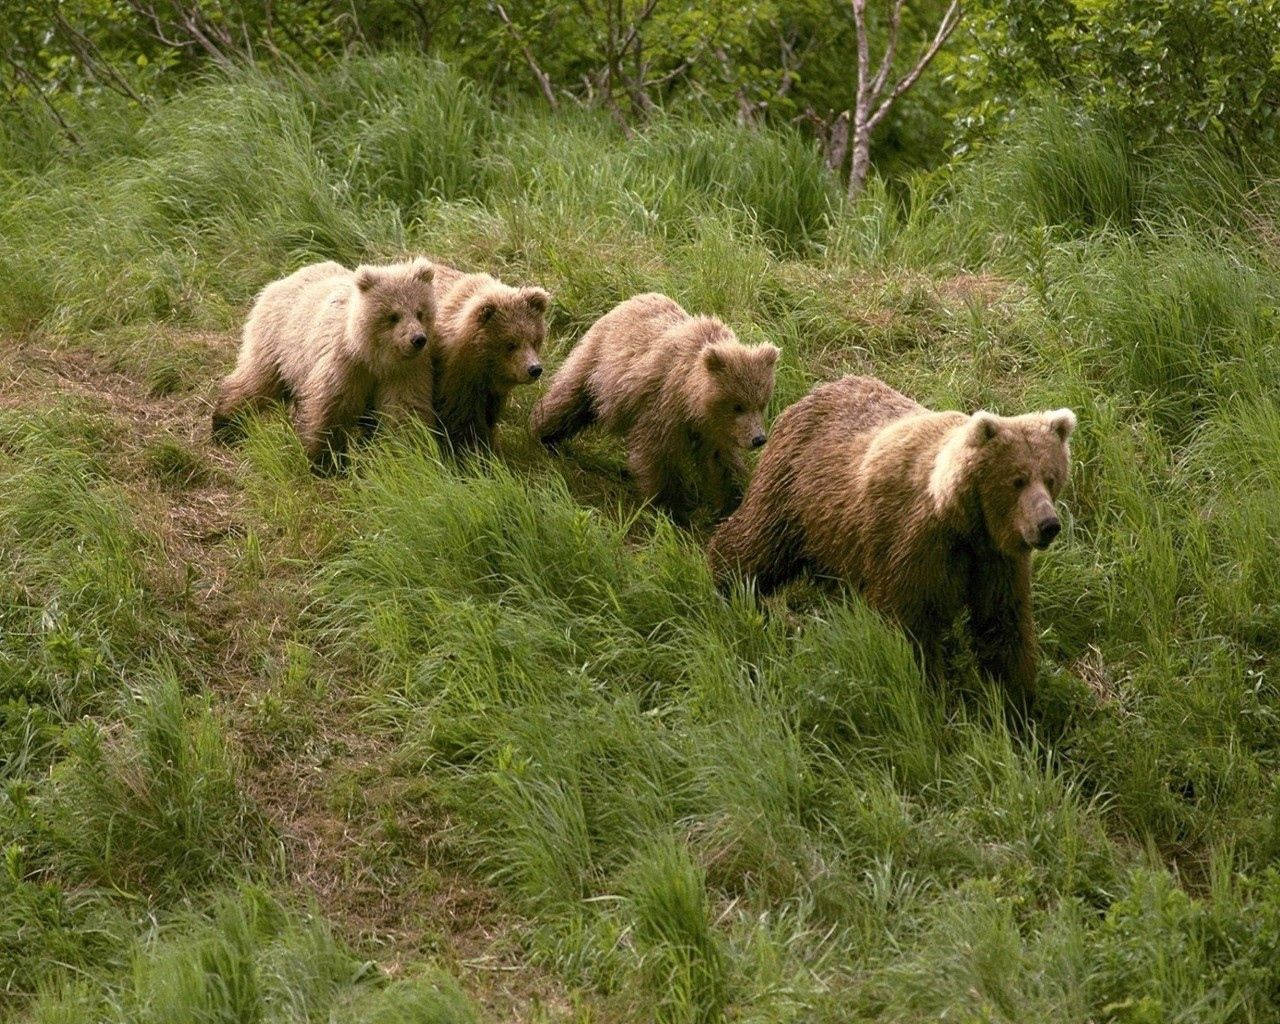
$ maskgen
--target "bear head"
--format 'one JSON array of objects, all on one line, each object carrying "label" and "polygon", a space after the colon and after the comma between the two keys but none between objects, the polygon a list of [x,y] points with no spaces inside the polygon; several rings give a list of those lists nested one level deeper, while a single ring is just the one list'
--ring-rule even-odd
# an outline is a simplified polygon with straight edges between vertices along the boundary
[{"label": "bear head", "polygon": [[549,292],[539,287],[513,287],[496,284],[479,290],[462,313],[474,350],[484,354],[491,385],[503,391],[536,380],[542,372],[540,353],[547,336],[546,313],[550,300]]},{"label": "bear head", "polygon": [[374,363],[392,365],[417,358],[424,353],[435,328],[436,304],[433,284],[434,268],[430,260],[420,257],[408,262],[380,266],[362,265],[355,270],[356,299],[351,306],[352,333],[364,346]]},{"label": "bear head", "polygon": [[702,378],[700,393],[701,428],[717,446],[724,449],[761,447],[766,441],[765,410],[773,392],[775,368],[779,351],[773,344],[747,346],[730,337],[708,343],[698,354]]},{"label": "bear head", "polygon": [[1062,529],[1055,503],[1069,472],[1069,439],[1078,422],[1070,408],[1003,418],[981,410],[958,425],[936,458],[929,486],[940,509],[969,497],[974,501],[993,545],[1011,557],[1047,547]]}]

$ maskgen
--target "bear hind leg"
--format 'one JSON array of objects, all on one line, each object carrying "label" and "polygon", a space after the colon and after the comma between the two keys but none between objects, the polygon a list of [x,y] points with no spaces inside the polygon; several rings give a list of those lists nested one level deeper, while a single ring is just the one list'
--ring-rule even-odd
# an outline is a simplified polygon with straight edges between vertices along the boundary
[{"label": "bear hind leg", "polygon": [[597,412],[584,375],[577,373],[573,367],[566,366],[552,383],[551,387],[535,407],[531,419],[531,427],[536,438],[546,447],[553,447],[577,434],[594,423],[597,417]]},{"label": "bear hind leg", "polygon": [[229,440],[237,431],[237,424],[243,414],[261,409],[271,402],[286,398],[286,390],[275,366],[270,364],[240,365],[220,383],[211,419],[211,432],[214,440],[221,441]]},{"label": "bear hind leg", "polygon": [[806,561],[803,552],[803,531],[790,522],[788,516],[766,513],[754,507],[749,497],[737,510],[723,522],[712,537],[708,550],[708,560],[718,588],[724,593],[736,578],[752,581],[758,594],[766,595],[799,575],[805,567]]}]

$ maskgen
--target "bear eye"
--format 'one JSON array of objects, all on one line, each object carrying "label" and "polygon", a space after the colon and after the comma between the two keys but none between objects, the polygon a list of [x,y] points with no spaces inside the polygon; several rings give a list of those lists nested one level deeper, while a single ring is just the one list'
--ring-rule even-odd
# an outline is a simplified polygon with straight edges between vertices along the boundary
[{"label": "bear eye", "polygon": [[1056,477],[1051,475],[1046,478],[1046,485],[1051,491],[1056,489],[1057,484]]},{"label": "bear eye", "polygon": [[733,405],[733,412],[736,414],[741,414],[745,411],[744,406],[740,403]]},{"label": "bear eye", "polygon": [[1023,489],[1027,483],[1026,477],[1022,476],[1016,476],[1012,483],[1014,489],[1019,490]]},{"label": "bear eye", "polygon": [[420,309],[416,311],[416,318],[421,321],[425,319],[424,314],[424,310]]},{"label": "bear eye", "polygon": [[507,353],[514,353],[519,346],[516,342],[510,342],[507,346]]},{"label": "bear eye", "polygon": [[387,317],[387,322],[393,326],[399,322],[401,317],[398,312],[392,312]]}]

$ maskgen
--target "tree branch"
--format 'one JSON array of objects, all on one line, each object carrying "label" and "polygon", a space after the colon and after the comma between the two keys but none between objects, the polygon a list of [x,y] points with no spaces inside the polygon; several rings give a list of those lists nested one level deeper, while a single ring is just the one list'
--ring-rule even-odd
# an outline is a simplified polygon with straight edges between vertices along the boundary
[{"label": "tree branch", "polygon": [[192,40],[169,39],[165,34],[165,26],[161,20],[153,4],[145,4],[139,0],[125,0],[128,7],[141,17],[151,22],[152,26],[150,33],[155,39],[165,46],[176,49],[187,49],[195,44]]},{"label": "tree branch", "polygon": [[523,35],[512,21],[501,3],[495,2],[491,6],[506,26],[519,46],[544,95],[552,109],[558,108],[558,101],[555,95],[549,75],[541,68]]},{"label": "tree branch", "polygon": [[27,85],[29,90],[35,94],[57,123],[65,135],[78,147],[83,148],[83,142],[81,138],[63,117],[45,92],[36,76],[10,54],[4,54],[0,52],[6,62]]},{"label": "tree branch", "polygon": [[843,165],[848,152],[849,140],[850,114],[847,110],[838,115],[829,126],[822,122],[827,131],[824,149],[824,157],[827,167],[833,174],[838,173]]},{"label": "tree branch", "polygon": [[783,98],[789,93],[795,82],[795,73],[798,69],[799,65],[796,60],[794,47],[796,39],[788,39],[782,31],[780,26],[775,23],[773,26],[778,35],[780,54],[780,66],[782,70],[782,75],[775,93],[778,98]]},{"label": "tree branch", "polygon": [[940,50],[959,23],[960,17],[960,0],[952,0],[940,23],[934,38],[909,73],[899,81],[868,120],[868,127],[873,128],[882,120],[896,100],[905,92],[912,87]]},{"label": "tree branch", "polygon": [[641,13],[631,24],[627,33],[620,43],[618,49],[620,53],[625,53],[637,36],[641,27],[651,18],[658,4],[658,0],[649,0]]},{"label": "tree branch", "polygon": [[885,52],[877,73],[871,85],[871,102],[879,97],[882,92],[892,68],[901,26],[901,15],[905,0],[894,0],[894,4],[890,17]]},{"label": "tree branch", "polygon": [[851,5],[855,27],[857,59],[857,78],[854,119],[857,124],[864,123],[866,111],[869,105],[868,89],[869,47],[865,14],[865,0],[851,0]]},{"label": "tree branch", "polygon": [[199,44],[214,61],[224,67],[230,67],[233,63],[224,50],[214,43],[211,36],[216,35],[220,37],[220,41],[224,47],[234,48],[234,44],[226,34],[217,30],[204,19],[198,6],[190,8],[184,7],[179,0],[172,0],[171,6],[189,37]]},{"label": "tree branch", "polygon": [[868,33],[865,12],[866,0],[850,0],[857,44],[857,86],[851,121],[846,110],[833,126],[828,161],[843,155],[846,138],[851,144],[852,154],[846,193],[853,199],[861,193],[869,172],[871,136],[874,129],[885,117],[897,99],[913,86],[953,32],[961,17],[960,0],[951,0],[930,43],[909,71],[884,95],[896,54],[905,0],[895,0],[889,16],[884,54],[874,76],[871,80]]},{"label": "tree branch", "polygon": [[700,49],[682,59],[680,63],[671,70],[657,77],[648,79],[643,83],[646,90],[652,88],[665,88],[696,65],[701,55]]},{"label": "tree branch", "polygon": [[[69,39],[86,70],[94,79],[111,88],[143,107],[147,105],[143,99],[117,69],[103,57],[101,51],[93,41],[67,21],[60,10],[55,5],[53,13],[57,28]],[[104,70],[110,81],[103,81],[99,76],[99,68]]]}]

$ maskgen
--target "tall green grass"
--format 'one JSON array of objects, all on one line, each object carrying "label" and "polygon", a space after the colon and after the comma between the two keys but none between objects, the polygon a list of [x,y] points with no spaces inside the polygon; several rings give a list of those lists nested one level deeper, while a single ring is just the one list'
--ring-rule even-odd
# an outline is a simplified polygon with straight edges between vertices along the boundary
[{"label": "tall green grass", "polygon": [[67,736],[68,755],[52,774],[47,793],[37,800],[36,818],[54,849],[60,869],[72,878],[123,891],[141,892],[162,899],[235,875],[236,871],[261,859],[266,837],[264,825],[239,787],[235,759],[208,707],[187,712],[176,678],[163,674],[133,698],[124,718],[125,734],[113,737],[97,726],[86,724]]},{"label": "tall green grass", "polygon": [[[609,220],[643,234],[680,235],[692,219],[727,216],[752,227],[783,251],[805,251],[824,231],[833,196],[815,150],[795,136],[755,133],[709,124],[660,123],[631,145],[600,119],[583,117],[547,133],[545,120],[523,111],[499,111],[479,89],[443,65],[393,54],[312,74],[243,72],[230,81],[209,83],[169,101],[141,126],[135,151],[73,161],[50,172],[44,188],[32,195],[21,181],[11,182],[0,207],[0,262],[26,290],[4,299],[14,307],[0,321],[13,328],[49,324],[69,329],[154,320],[222,322],[221,298],[242,301],[280,266],[326,257],[348,262],[431,242],[418,225],[438,202],[498,202],[517,195],[596,235]],[[100,297],[110,293],[121,300],[105,306]],[[105,176],[115,183],[106,193],[99,188]]]},{"label": "tall green grass", "polygon": [[[474,1013],[437,974],[384,986],[320,926],[241,888],[247,878],[275,887],[292,867],[247,792],[257,764],[226,733],[245,693],[260,758],[300,759],[337,819],[390,793],[380,848],[335,853],[361,883],[381,856],[398,857],[387,897],[421,898],[439,870],[486,885],[512,923],[503,948],[522,973],[556,973],[574,1008],[542,1008],[546,1019],[703,1021],[996,1020],[1262,1022],[1277,999],[1280,693],[1275,684],[1280,626],[1280,415],[1277,411],[1273,189],[1194,143],[1138,159],[1105,123],[1029,106],[1009,134],[964,162],[843,202],[803,137],[663,116],[629,140],[591,111],[556,113],[489,93],[442,65],[397,52],[308,72],[249,69],[194,84],[144,117],[107,106],[85,152],[54,161],[6,120],[0,186],[0,330],[69,347],[92,346],[149,381],[179,327],[224,331],[229,366],[233,328],[257,287],[308,259],[370,260],[420,250],[554,290],[552,366],[595,318],[629,293],[656,288],[783,348],[775,408],[842,372],[873,372],[932,406],[1011,412],[1070,404],[1081,417],[1060,543],[1037,560],[1036,602],[1044,652],[1034,713],[1019,719],[958,650],[945,683],[927,684],[905,639],[854,599],[802,585],[769,600],[714,592],[700,543],[630,498],[617,446],[597,437],[550,461],[522,429],[532,394],[518,394],[495,459],[466,469],[440,464],[429,439],[404,431],[356,453],[349,477],[315,482],[283,417],[263,417],[233,458],[245,518],[216,551],[245,610],[227,643],[254,681],[219,687],[227,660],[142,514],[139,475],[175,501],[192,482],[173,443],[148,441],[140,475],[121,463],[134,424],[74,408],[6,405],[0,420],[0,536],[5,635],[0,640],[0,844],[6,852],[0,919],[30,918],[32,928],[0,926],[9,989],[23,1000],[79,969],[84,979],[32,1004],[33,1019],[472,1019]],[[182,385],[217,359],[173,355]],[[338,729],[359,730],[357,768],[344,762]]]},{"label": "tall green grass", "polygon": [[0,569],[4,630],[0,640],[0,667],[5,679],[4,699],[37,702],[65,720],[74,719],[114,685],[120,674],[136,667],[161,646],[177,653],[181,641],[165,620],[147,575],[147,561],[157,554],[156,540],[133,519],[124,490],[109,479],[111,428],[107,422],[73,407],[57,405],[47,410],[6,410],[0,418],[0,485],[6,497],[0,509],[0,539],[7,561]]},{"label": "tall green grass", "polygon": [[[863,609],[820,605],[795,632],[742,599],[724,603],[711,592],[698,552],[660,522],[630,542],[631,525],[575,504],[555,476],[518,477],[497,464],[460,477],[423,451],[389,446],[365,459],[348,491],[349,513],[362,518],[346,549],[321,571],[321,627],[355,677],[369,679],[367,722],[400,738],[395,770],[428,777],[433,797],[468,824],[453,852],[461,863],[478,862],[537,924],[532,948],[637,1013],[632,1000],[651,990],[662,1020],[714,1019],[719,1007],[751,1005],[765,1019],[847,1019],[847,1002],[824,997],[832,984],[869,1015],[908,1019],[951,1007],[1018,1017],[1027,1005],[1085,1020],[1135,990],[1134,1006],[1172,1007],[1189,998],[1229,1021],[1241,1006],[1264,1006],[1270,981],[1254,973],[1262,950],[1239,936],[1221,948],[1195,924],[1170,938],[1217,968],[1160,976],[1138,987],[1112,963],[1156,954],[1113,920],[1143,878],[1177,890],[1194,922],[1210,909],[1184,895],[1163,867],[1142,875],[1142,857],[1112,838],[1235,850],[1229,875],[1269,852],[1269,808],[1255,755],[1230,748],[1246,712],[1220,689],[1237,667],[1209,644],[1199,657],[1167,637],[1165,671],[1190,672],[1173,691],[1153,671],[1131,683],[1137,718],[1100,708],[1065,676],[1044,682],[1054,735],[1042,744],[1006,730],[1000,696],[958,676],[954,692],[929,692],[904,641]],[[1216,906],[1229,930],[1273,907],[1266,888]],[[808,961],[824,964],[823,980],[796,981]],[[1074,589],[1065,577],[1051,574],[1047,590]],[[845,990],[841,971],[856,971],[864,982]],[[791,912],[774,927],[761,924],[778,907]],[[1054,959],[1054,976],[1040,977],[1044,956]],[[1133,650],[1159,641],[1147,630]],[[777,970],[791,980],[768,991]],[[1104,568],[1096,585],[1115,586]]]},{"label": "tall green grass", "polygon": [[389,984],[372,964],[346,950],[321,920],[284,909],[263,892],[248,887],[221,898],[206,914],[193,914],[140,942],[129,954],[130,965],[119,986],[105,992],[87,984],[71,984],[34,1004],[29,1018],[34,1022],[146,1024],[173,1021],[286,1021],[343,1020],[371,1024],[415,1021],[424,1024],[471,1024],[478,1020],[474,1007],[449,976],[438,970],[418,970],[414,976]]}]

